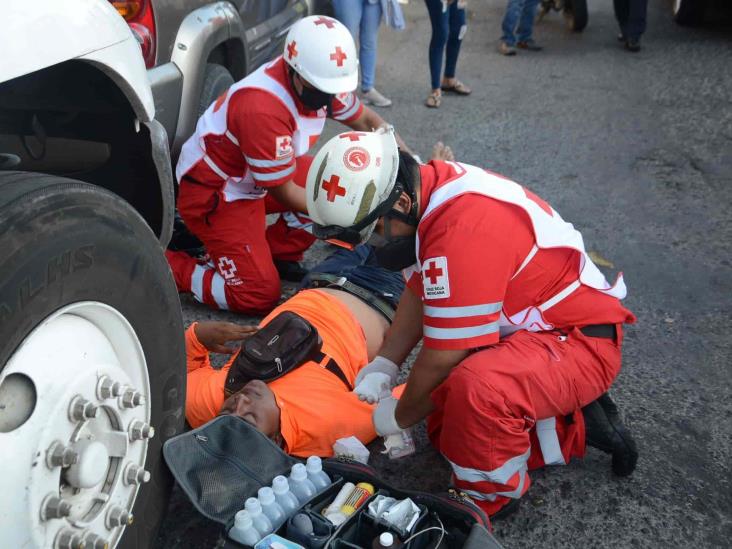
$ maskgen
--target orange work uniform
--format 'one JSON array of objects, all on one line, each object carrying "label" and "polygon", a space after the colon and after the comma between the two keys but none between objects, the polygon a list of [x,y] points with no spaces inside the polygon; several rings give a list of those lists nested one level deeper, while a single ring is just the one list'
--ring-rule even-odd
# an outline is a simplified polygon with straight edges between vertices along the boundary
[{"label": "orange work uniform", "polygon": [[[312,455],[331,456],[333,443],[341,437],[356,436],[364,445],[377,437],[372,421],[373,406],[359,400],[356,394],[349,391],[340,379],[317,363],[310,361],[269,384],[281,413],[281,432],[286,444],[286,451],[290,454],[303,457]],[[307,319],[318,331],[323,341],[322,352],[336,360],[349,382],[353,385],[357,374],[368,362],[366,340],[362,327],[348,308],[332,295],[316,289],[309,289],[300,292],[272,311],[259,325],[265,325],[280,312],[291,311]],[[191,426],[196,427],[212,419],[219,413],[224,401],[224,386],[228,371],[236,355],[231,358],[225,366],[218,370],[212,368],[207,350],[197,339],[192,325],[186,332],[188,379],[186,403],[186,417]]]}]

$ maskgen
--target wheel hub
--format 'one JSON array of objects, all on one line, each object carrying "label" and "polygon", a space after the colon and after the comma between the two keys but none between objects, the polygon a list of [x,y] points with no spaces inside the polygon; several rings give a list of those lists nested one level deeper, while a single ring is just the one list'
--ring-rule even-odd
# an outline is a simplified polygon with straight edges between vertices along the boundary
[{"label": "wheel hub", "polygon": [[140,342],[131,326],[118,311],[102,303],[82,302],[64,308],[47,319],[34,330],[17,349],[0,375],[0,393],[5,379],[14,374],[21,374],[29,379],[38,396],[32,411],[23,410],[26,420],[22,423],[14,419],[7,424],[17,426],[8,432],[0,432],[0,446],[17,448],[11,458],[0,504],[0,514],[8,519],[0,527],[0,538],[10,546],[53,547],[57,549],[82,546],[103,548],[116,546],[125,527],[132,523],[132,509],[141,483],[148,481],[151,474],[144,469],[148,440],[155,434],[150,422],[150,391],[146,363]]}]

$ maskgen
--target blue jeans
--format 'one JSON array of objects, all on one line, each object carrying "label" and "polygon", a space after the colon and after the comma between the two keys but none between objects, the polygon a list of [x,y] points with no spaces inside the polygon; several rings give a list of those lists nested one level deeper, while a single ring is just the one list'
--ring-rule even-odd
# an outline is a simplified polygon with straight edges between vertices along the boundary
[{"label": "blue jeans", "polygon": [[645,31],[646,27],[647,7],[647,0],[614,0],[614,10],[621,32],[626,38],[638,40]]},{"label": "blue jeans", "polygon": [[352,35],[359,43],[359,57],[361,72],[361,86],[363,93],[371,90],[374,86],[378,40],[378,33],[382,12],[380,0],[333,0],[332,4],[336,18],[347,27]]},{"label": "blue jeans", "polygon": [[465,9],[458,9],[457,0],[446,6],[442,0],[425,0],[431,22],[432,32],[429,48],[429,58],[432,89],[439,89],[441,85],[441,72],[442,60],[446,50],[445,78],[455,78],[458,57],[462,40],[466,31],[466,18]]},{"label": "blue jeans", "polygon": [[502,29],[503,35],[501,40],[510,46],[515,46],[517,42],[524,42],[532,40],[533,27],[538,0],[508,0],[508,2],[502,25]]},{"label": "blue jeans", "polygon": [[388,302],[395,308],[405,287],[405,283],[401,272],[391,271],[377,265],[372,246],[363,244],[358,246],[353,250],[339,249],[324,260],[311,269],[309,274],[301,282],[300,289],[309,287],[311,274],[323,273],[346,277],[349,281],[373,293]]}]

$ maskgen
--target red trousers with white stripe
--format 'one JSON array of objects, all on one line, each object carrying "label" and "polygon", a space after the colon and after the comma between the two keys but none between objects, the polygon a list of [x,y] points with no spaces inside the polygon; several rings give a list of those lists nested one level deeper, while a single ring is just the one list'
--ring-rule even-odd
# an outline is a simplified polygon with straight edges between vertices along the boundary
[{"label": "red trousers with white stripe", "polygon": [[[209,187],[189,182],[184,179],[181,183],[177,206],[189,230],[202,241],[212,262],[203,265],[183,252],[166,252],[179,292],[192,292],[197,300],[216,308],[227,309],[248,314],[266,314],[274,308],[281,296],[280,279],[272,259],[299,261],[304,251],[316,240],[312,234],[302,229],[310,221],[303,216],[291,212],[268,194],[264,199],[225,201],[221,192]],[[312,156],[305,156],[297,158],[297,167],[293,179],[299,186],[304,187]],[[281,213],[279,219],[267,228],[265,216],[271,213]]]},{"label": "red trousers with white stripe", "polygon": [[596,399],[608,389],[620,370],[622,333],[618,325],[618,340],[588,337],[575,328],[567,333],[519,331],[493,346],[469,355],[432,394],[435,410],[428,419],[428,434],[432,443],[451,462],[454,485],[468,494],[487,514],[494,514],[512,498],[520,498],[531,486],[528,471],[546,465],[567,464],[572,457],[583,457],[585,450],[584,423],[581,408]]}]

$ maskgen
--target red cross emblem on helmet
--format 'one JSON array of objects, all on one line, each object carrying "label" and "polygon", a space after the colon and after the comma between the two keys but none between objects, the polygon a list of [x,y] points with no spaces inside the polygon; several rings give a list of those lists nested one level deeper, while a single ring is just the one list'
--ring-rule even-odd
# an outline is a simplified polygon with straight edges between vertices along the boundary
[{"label": "red cross emblem on helmet", "polygon": [[334,52],[330,54],[330,59],[336,62],[337,66],[340,67],[343,65],[344,60],[346,60],[347,56],[345,52],[343,52],[340,46],[337,46]]},{"label": "red cross emblem on helmet", "polygon": [[287,46],[287,50],[289,59],[296,57],[298,53],[296,47],[296,43],[293,39]]},{"label": "red cross emblem on helmet", "polygon": [[329,29],[331,29],[335,27],[335,22],[333,19],[326,17],[321,16],[317,20],[313,21],[316,26],[323,25]]}]

